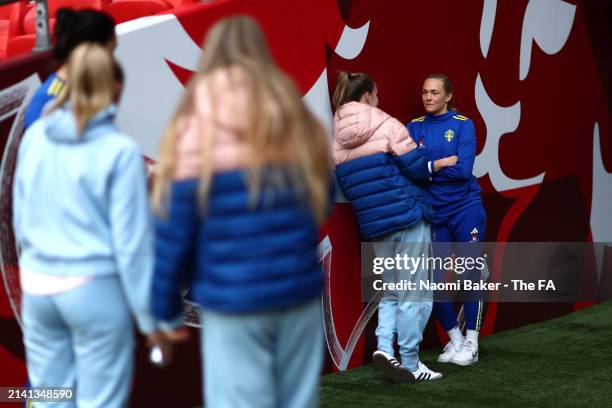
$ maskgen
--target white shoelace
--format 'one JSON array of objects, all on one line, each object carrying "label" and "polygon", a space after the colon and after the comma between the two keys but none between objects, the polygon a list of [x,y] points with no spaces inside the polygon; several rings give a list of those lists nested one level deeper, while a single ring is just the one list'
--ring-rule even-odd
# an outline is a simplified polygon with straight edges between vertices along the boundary
[{"label": "white shoelace", "polygon": [[464,341],[463,345],[468,351],[472,352],[476,351],[478,347],[473,343],[470,341],[466,341],[468,340]]},{"label": "white shoelace", "polygon": [[392,358],[389,360],[392,365],[396,367],[400,367],[401,365],[398,360],[394,359],[396,358]]}]

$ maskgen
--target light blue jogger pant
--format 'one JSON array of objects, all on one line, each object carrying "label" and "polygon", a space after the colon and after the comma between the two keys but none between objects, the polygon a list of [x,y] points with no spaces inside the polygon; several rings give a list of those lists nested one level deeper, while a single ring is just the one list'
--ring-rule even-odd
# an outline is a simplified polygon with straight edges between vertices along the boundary
[{"label": "light blue jogger pant", "polygon": [[74,387],[75,402],[35,402],[36,408],[47,407],[53,408],[78,407],[90,408],[99,407],[110,408],[127,406],[133,370],[133,362],[135,345],[132,319],[118,277],[111,276],[95,278],[83,285],[59,294],[38,296],[24,293],[22,299],[22,311],[28,375],[32,387]]},{"label": "light blue jogger pant", "polygon": [[[378,325],[375,333],[378,340],[378,349],[394,355],[394,340],[396,333],[402,366],[411,371],[417,371],[419,345],[422,340],[422,336],[432,311],[432,302],[431,291],[411,291],[386,290],[380,302],[378,312]],[[421,221],[413,227],[388,234],[378,239],[374,245],[374,250],[377,257],[394,258],[399,254],[402,258],[405,255],[412,258],[421,258],[431,256],[430,226],[427,222]],[[431,271],[422,263],[420,268],[412,275],[408,269],[386,269],[383,273],[383,283],[395,283],[404,280],[414,282],[417,286],[420,280],[431,279]]]},{"label": "light blue jogger pant", "polygon": [[323,336],[321,300],[318,298],[306,304],[276,311],[248,314],[225,314],[204,310],[202,340],[205,407],[210,408],[309,408],[318,406],[318,388],[323,358]]}]

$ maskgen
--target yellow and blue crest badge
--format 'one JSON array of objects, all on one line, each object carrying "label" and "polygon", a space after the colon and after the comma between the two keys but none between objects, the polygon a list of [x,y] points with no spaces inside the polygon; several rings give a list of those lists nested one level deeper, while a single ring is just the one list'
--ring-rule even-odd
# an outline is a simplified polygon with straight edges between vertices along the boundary
[{"label": "yellow and blue crest badge", "polygon": [[449,143],[453,140],[454,136],[454,134],[453,130],[450,129],[445,132],[445,138]]}]

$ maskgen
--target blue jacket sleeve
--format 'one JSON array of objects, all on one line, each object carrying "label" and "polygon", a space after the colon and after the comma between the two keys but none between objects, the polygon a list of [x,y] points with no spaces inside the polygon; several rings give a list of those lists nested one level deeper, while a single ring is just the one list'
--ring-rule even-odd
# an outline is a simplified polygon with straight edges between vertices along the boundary
[{"label": "blue jacket sleeve", "polygon": [[475,128],[473,123],[471,120],[467,120],[460,129],[457,136],[458,138],[458,158],[457,163],[453,166],[443,168],[437,172],[433,173],[432,178],[432,182],[440,182],[460,180],[466,180],[471,177],[476,153],[476,141]]},{"label": "blue jacket sleeve", "polygon": [[175,321],[182,313],[181,287],[189,281],[195,265],[195,251],[198,226],[198,205],[197,194],[198,184],[196,180],[173,182],[169,196],[169,207],[164,217],[157,216],[155,222],[155,260],[153,290],[153,313],[159,319],[165,321]]},{"label": "blue jacket sleeve", "polygon": [[400,156],[392,156],[395,164],[399,168],[402,175],[414,183],[421,184],[430,180],[430,176],[427,165],[427,161],[426,161],[417,147],[411,151]]},{"label": "blue jacket sleeve", "polygon": [[155,323],[151,311],[151,289],[153,270],[153,248],[152,219],[149,204],[144,165],[142,158],[136,146],[132,144],[130,148],[123,150],[117,160],[111,179],[109,216],[116,263],[118,268],[120,280],[130,308],[138,324],[140,331],[144,333],[151,333],[155,328]]},{"label": "blue jacket sleeve", "polygon": [[415,137],[414,127],[413,123],[410,122],[405,124],[406,128],[407,128],[410,135],[413,140],[418,146],[418,141]]}]

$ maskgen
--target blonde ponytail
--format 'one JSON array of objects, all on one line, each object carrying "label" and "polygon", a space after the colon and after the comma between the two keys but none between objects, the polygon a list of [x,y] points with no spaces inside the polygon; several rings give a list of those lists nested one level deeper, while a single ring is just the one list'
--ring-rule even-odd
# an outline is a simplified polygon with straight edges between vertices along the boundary
[{"label": "blonde ponytail", "polygon": [[113,61],[107,50],[101,46],[93,43],[84,43],[75,48],[69,57],[68,66],[68,75],[67,79],[68,85],[57,101],[55,108],[62,106],[66,101],[70,101],[72,109],[76,119],[78,133],[82,134],[89,120],[96,114],[111,104],[113,100],[114,78]]}]

